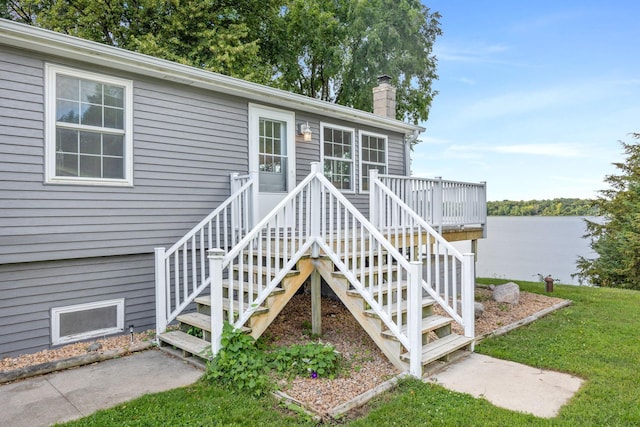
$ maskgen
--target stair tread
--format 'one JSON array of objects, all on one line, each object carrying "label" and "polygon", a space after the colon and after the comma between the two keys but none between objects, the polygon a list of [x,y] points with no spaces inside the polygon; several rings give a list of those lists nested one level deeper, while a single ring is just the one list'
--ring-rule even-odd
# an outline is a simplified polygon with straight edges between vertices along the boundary
[{"label": "stair tread", "polygon": [[[355,296],[359,296],[360,294],[357,290],[352,288],[346,291],[348,295]],[[376,285],[372,287],[372,291],[374,295],[379,293],[380,289],[380,285]],[[385,282],[383,285],[382,283],[382,294],[386,294],[388,290],[388,286]],[[401,285],[401,290],[406,290],[408,286],[407,282],[402,280]],[[393,286],[392,291],[394,291],[397,289]],[[368,286],[367,289],[368,291]]]},{"label": "stair tread", "polygon": [[[240,281],[236,279],[233,282],[233,289],[237,291],[240,289]],[[276,294],[284,292],[284,289],[279,286],[276,286],[271,293]],[[229,285],[230,283],[229,279],[223,279],[223,286],[225,289],[229,289]],[[248,283],[243,281],[243,292],[248,292],[249,288]],[[253,293],[256,294],[258,293],[258,288],[254,283],[253,289]]]},{"label": "stair tread", "polygon": [[[435,330],[448,325],[452,323],[453,319],[444,316],[436,315],[432,315],[426,317],[422,319],[422,329],[421,327],[422,334]],[[395,339],[395,335],[389,330],[382,331],[382,335],[388,338]],[[407,326],[403,324],[402,332],[406,334],[407,330]]]},{"label": "stair tread", "polygon": [[[294,276],[300,274],[300,270],[298,270],[293,269],[286,273],[285,278],[287,277]],[[244,264],[241,270],[248,274],[250,268],[249,267],[253,264],[249,263],[244,263]],[[271,276],[275,276],[277,272],[276,268],[271,268]],[[258,268],[254,264],[252,273],[257,273]],[[240,268],[238,264],[236,264],[238,263],[234,264],[234,268],[237,272]],[[263,274],[266,275],[267,273],[267,268],[263,266],[262,271],[263,269]]]},{"label": "stair tread", "polygon": [[[433,341],[422,347],[422,364],[425,365],[435,361],[464,347],[472,343],[474,339],[455,334],[452,334]],[[408,361],[410,353],[406,352],[401,355],[401,358]]]},{"label": "stair tread", "polygon": [[[211,318],[208,314],[194,312],[179,315],[176,319],[181,323],[196,327],[205,331],[211,332]],[[243,327],[240,328],[240,332],[247,333],[251,332],[251,328]]]},{"label": "stair tread", "polygon": [[[211,299],[210,295],[206,295],[200,296],[193,300],[198,304],[207,306],[211,307]],[[263,306],[258,306],[255,311],[256,314],[260,314],[268,312],[269,310],[268,308]],[[229,298],[223,298],[223,308],[229,307]],[[234,306],[234,312],[237,311],[238,303],[237,301],[234,301],[233,308]],[[246,303],[242,303],[245,307],[249,304]]]},{"label": "stair tread", "polygon": [[[429,297],[422,298],[422,308],[427,307],[433,305],[436,301]],[[372,316],[377,317],[377,315],[373,309],[364,310],[364,314],[368,316]],[[401,302],[400,307],[401,312],[407,312],[407,300]],[[390,311],[394,314],[396,313],[397,304],[393,303],[394,309]],[[388,306],[382,306],[382,311],[386,312]]]},{"label": "stair tread", "polygon": [[163,333],[158,336],[160,340],[168,344],[179,348],[187,352],[203,358],[208,358],[210,353],[211,345],[208,341],[193,336],[181,331],[176,330]]}]

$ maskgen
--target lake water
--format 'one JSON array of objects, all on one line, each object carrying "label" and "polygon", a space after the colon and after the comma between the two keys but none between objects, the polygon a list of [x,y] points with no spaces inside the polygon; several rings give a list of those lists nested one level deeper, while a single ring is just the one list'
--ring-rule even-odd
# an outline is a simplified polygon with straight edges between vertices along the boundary
[{"label": "lake water", "polygon": [[[578,256],[595,257],[589,246],[589,240],[582,237],[586,231],[584,217],[520,217],[507,216],[503,217],[487,217],[487,238],[478,240],[477,276],[516,279],[531,281],[539,281],[539,275],[550,275],[562,283],[579,285],[578,280],[571,277],[576,271],[576,260]],[[457,242],[456,247],[460,250],[466,252],[470,250],[470,242]]]}]

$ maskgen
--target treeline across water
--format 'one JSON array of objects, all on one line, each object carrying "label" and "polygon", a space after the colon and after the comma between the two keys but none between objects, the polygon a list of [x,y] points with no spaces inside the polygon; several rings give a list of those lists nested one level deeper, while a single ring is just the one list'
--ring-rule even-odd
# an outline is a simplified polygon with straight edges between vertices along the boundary
[{"label": "treeline across water", "polygon": [[557,199],[543,200],[515,201],[508,200],[498,201],[491,201],[487,203],[488,216],[598,216],[598,210],[591,206],[592,201],[588,199],[568,198],[555,198]]}]

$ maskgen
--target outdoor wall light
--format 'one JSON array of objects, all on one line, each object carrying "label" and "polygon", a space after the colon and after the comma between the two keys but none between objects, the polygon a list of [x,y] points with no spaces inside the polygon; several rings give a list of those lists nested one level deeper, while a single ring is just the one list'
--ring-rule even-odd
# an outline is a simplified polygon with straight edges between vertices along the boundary
[{"label": "outdoor wall light", "polygon": [[302,135],[303,137],[303,141],[306,142],[311,142],[312,140],[312,131],[308,123],[309,122],[299,122],[297,125],[297,131],[298,135]]}]

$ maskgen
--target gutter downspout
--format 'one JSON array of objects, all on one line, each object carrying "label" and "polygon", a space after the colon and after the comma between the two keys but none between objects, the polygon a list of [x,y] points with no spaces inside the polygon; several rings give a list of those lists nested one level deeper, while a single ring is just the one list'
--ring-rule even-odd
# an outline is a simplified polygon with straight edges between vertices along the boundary
[{"label": "gutter downspout", "polygon": [[411,145],[418,139],[420,132],[419,130],[414,130],[412,135],[405,137],[405,171],[404,176],[411,176]]}]

